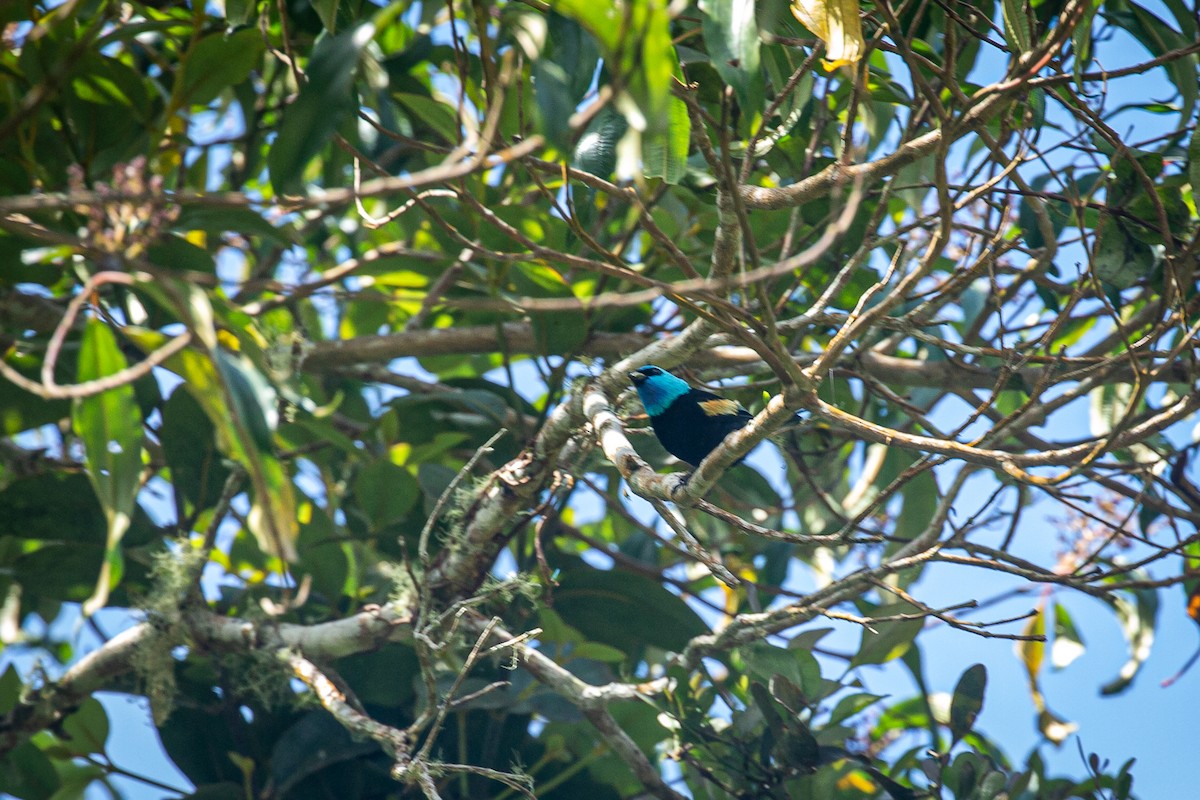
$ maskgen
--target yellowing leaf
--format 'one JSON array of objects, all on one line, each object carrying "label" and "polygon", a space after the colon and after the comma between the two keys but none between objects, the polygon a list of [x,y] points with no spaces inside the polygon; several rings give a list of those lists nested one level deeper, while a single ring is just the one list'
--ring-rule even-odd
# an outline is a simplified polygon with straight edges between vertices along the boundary
[{"label": "yellowing leaf", "polygon": [[[286,469],[274,454],[274,391],[248,359],[217,350],[214,357],[198,350],[186,349],[165,360],[164,366],[184,379],[184,389],[190,393],[215,425],[218,449],[246,469],[253,491],[251,511],[247,518],[248,526],[259,542],[262,551],[289,561],[296,561],[295,541],[298,534],[295,493]],[[125,335],[148,353],[161,346],[166,337],[157,332],[128,326]]]},{"label": "yellowing leaf", "polygon": [[839,790],[843,791],[854,790],[866,794],[875,794],[877,790],[877,786],[862,773],[854,770],[839,778],[836,785]]},{"label": "yellowing leaf", "polygon": [[840,66],[852,65],[861,59],[865,47],[860,18],[860,8],[858,0],[792,0],[791,9],[795,18],[825,43],[828,54],[823,66],[830,72]]}]

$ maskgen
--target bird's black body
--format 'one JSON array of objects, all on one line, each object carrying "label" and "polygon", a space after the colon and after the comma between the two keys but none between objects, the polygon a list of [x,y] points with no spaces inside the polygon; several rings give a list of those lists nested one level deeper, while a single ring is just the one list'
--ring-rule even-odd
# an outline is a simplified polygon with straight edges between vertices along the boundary
[{"label": "bird's black body", "polygon": [[692,388],[683,381],[657,367],[649,366],[629,374],[647,410],[654,432],[665,449],[680,460],[696,466],[731,433],[742,428],[752,419],[752,415],[738,403],[703,390]]},{"label": "bird's black body", "polygon": [[678,398],[662,413],[649,419],[658,439],[667,451],[681,460],[696,466],[731,433],[744,427],[753,417],[748,411],[738,405],[734,411],[711,412],[706,410],[716,405],[734,403],[706,391],[691,388],[688,393]]}]

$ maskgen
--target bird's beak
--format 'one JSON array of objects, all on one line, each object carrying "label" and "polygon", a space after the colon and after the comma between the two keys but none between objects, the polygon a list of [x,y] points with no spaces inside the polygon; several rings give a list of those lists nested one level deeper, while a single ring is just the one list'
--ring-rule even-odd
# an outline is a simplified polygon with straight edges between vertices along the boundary
[{"label": "bird's beak", "polygon": [[628,376],[634,385],[639,385],[646,380],[646,376],[639,372],[633,371],[635,372],[629,372]]}]

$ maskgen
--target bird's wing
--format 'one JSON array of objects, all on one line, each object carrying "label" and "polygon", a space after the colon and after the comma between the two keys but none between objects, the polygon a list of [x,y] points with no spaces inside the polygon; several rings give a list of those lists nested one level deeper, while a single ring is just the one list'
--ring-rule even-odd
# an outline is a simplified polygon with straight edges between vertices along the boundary
[{"label": "bird's wing", "polygon": [[735,400],[720,397],[707,391],[693,388],[691,392],[691,397],[706,415],[712,417],[731,416],[749,418],[753,416]]}]

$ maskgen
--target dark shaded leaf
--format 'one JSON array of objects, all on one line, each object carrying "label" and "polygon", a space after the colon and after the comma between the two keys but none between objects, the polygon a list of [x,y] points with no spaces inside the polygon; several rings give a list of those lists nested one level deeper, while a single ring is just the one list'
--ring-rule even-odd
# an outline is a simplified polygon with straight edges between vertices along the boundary
[{"label": "dark shaded leaf", "polygon": [[420,488],[417,481],[408,470],[384,459],[365,466],[359,471],[354,484],[357,504],[366,515],[372,530],[380,530],[405,518],[419,497]]},{"label": "dark shaded leaf", "polygon": [[87,697],[79,707],[62,722],[62,741],[72,754],[79,756],[104,753],[109,731],[109,721],[104,708],[98,700],[93,697]]},{"label": "dark shaded leaf", "polygon": [[820,699],[823,687],[819,665],[814,656],[805,649],[786,649],[777,647],[764,642],[756,642],[737,649],[749,671],[768,683],[775,675],[782,676],[804,692],[806,703],[810,704]]},{"label": "dark shaded leaf", "polygon": [[372,741],[355,741],[346,729],[327,712],[322,709],[312,711],[302,716],[275,740],[271,761],[271,779],[280,796],[286,796],[292,787],[309,777],[335,764],[355,760],[380,751],[379,745]]},{"label": "dark shaded leaf", "polygon": [[172,484],[196,510],[207,509],[216,503],[222,493],[229,471],[216,444],[216,429],[200,405],[189,392],[180,387],[174,391],[162,410],[163,419],[159,434],[167,462],[171,469]]},{"label": "dark shaded leaf", "polygon": [[226,36],[218,33],[206,36],[198,41],[181,63],[176,95],[176,105],[206,105],[216,98],[222,91],[244,81],[258,62],[265,45],[261,32],[255,28],[247,28]]},{"label": "dark shaded leaf", "polygon": [[949,725],[954,741],[960,741],[973,727],[976,719],[982,708],[986,689],[987,679],[986,668],[981,664],[974,664],[963,673],[954,690],[951,703]]},{"label": "dark shaded leaf", "polygon": [[[648,647],[681,651],[691,637],[707,632],[708,628],[696,614],[682,599],[668,591],[660,584],[643,576],[616,570],[606,571],[580,566],[575,568],[564,568],[559,577],[559,585],[554,591],[554,610],[569,624],[589,639],[618,648],[629,655]],[[653,613],[646,613],[646,608],[653,608]]]},{"label": "dark shaded leaf", "polygon": [[359,57],[363,49],[374,35],[375,29],[372,23],[362,23],[335,36],[321,40],[315,48],[307,70],[307,82],[293,103],[285,110],[278,136],[268,155],[268,165],[273,185],[278,193],[300,190],[302,176],[309,162],[328,145],[334,133],[356,106],[353,88]]},{"label": "dark shaded leaf", "polygon": [[227,781],[241,783],[242,775],[227,754],[239,752],[232,731],[220,715],[183,705],[175,709],[158,731],[165,750],[183,774],[196,786]]},{"label": "dark shaded leaf", "polygon": [[0,791],[25,800],[47,800],[61,787],[62,782],[51,760],[33,742],[24,742],[0,759]]},{"label": "dark shaded leaf", "polygon": [[917,618],[905,620],[877,622],[872,624],[874,632],[863,627],[860,647],[851,660],[851,666],[886,663],[907,651],[924,624],[924,619],[918,609],[909,604],[901,602],[874,608],[869,616],[876,617],[885,617],[900,614],[915,614]]}]

